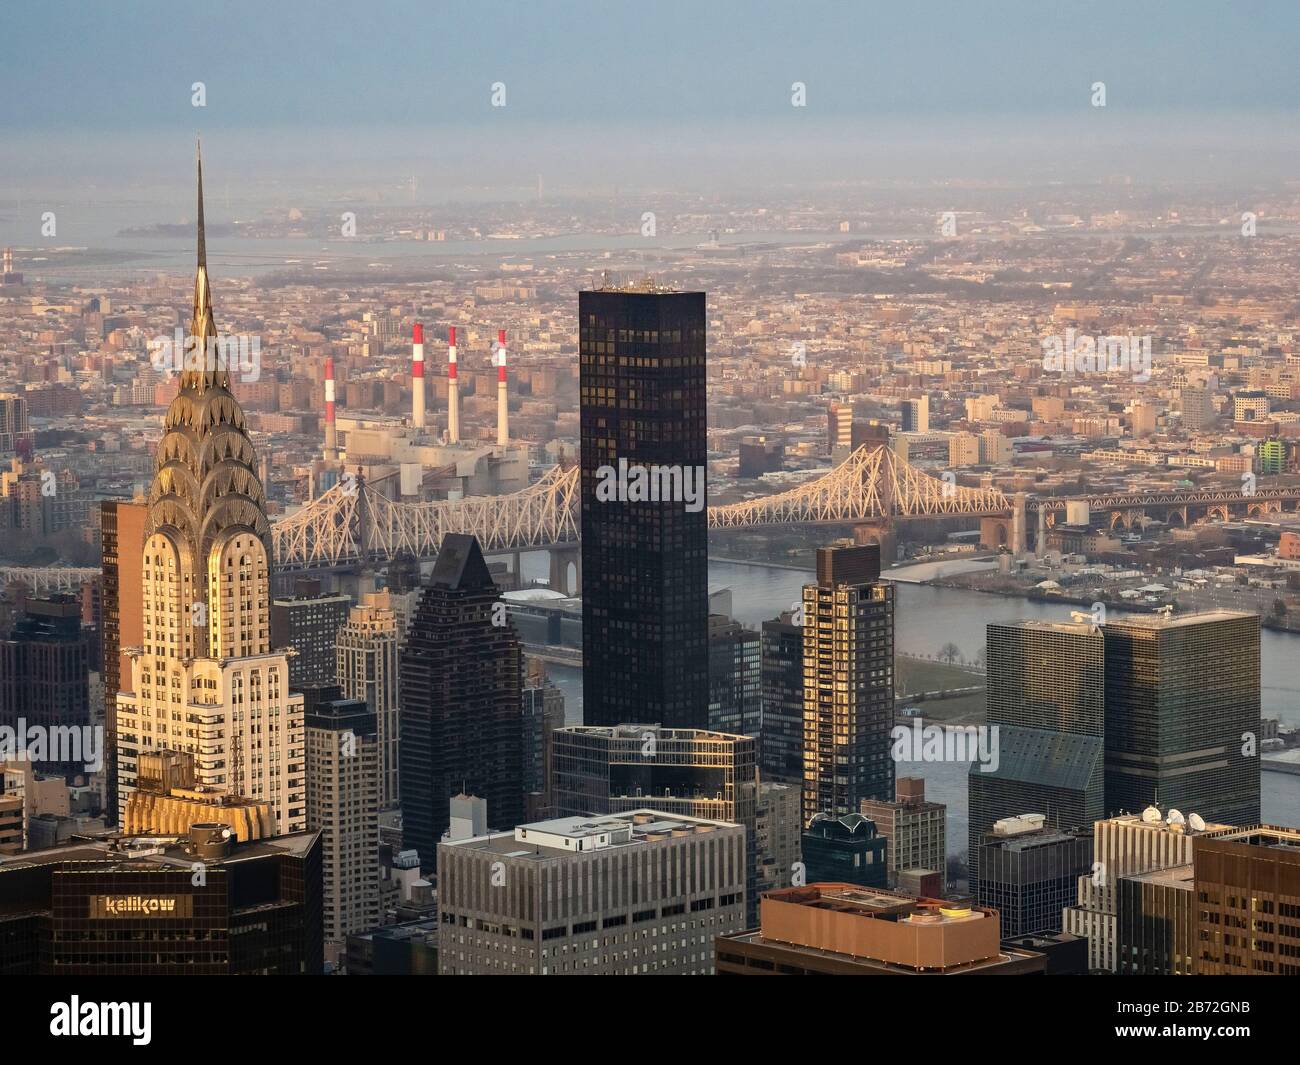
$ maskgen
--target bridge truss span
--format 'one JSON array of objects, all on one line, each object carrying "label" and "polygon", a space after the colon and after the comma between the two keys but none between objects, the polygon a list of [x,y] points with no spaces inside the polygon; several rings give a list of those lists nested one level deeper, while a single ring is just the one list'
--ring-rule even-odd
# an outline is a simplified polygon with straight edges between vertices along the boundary
[{"label": "bridge truss span", "polygon": [[885,520],[902,517],[981,516],[1010,512],[1014,503],[1005,493],[993,488],[959,486],[954,479],[938,479],[913,467],[889,448],[863,446],[827,474],[782,493],[750,501],[713,507],[708,511],[711,529],[798,523],[844,523]]},{"label": "bridge truss span", "polygon": [[447,533],[464,533],[475,536],[485,551],[525,550],[579,542],[579,470],[556,466],[530,487],[513,494],[427,502],[406,502],[390,499],[365,479],[349,477],[291,515],[272,524],[273,547],[278,566],[287,570],[337,567],[365,560],[389,560],[407,553],[419,558],[433,558]]}]

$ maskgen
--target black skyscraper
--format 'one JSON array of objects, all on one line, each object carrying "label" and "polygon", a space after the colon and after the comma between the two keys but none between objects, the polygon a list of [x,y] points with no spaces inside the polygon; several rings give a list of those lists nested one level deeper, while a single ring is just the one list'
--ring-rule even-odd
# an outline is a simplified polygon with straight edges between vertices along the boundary
[{"label": "black skyscraper", "polygon": [[1248,825],[1260,822],[1261,792],[1259,745],[1261,686],[1260,618],[1255,614],[1221,610],[1175,617],[1152,615],[1113,619],[1105,626],[1105,799],[1110,812],[1139,810],[1156,802],[1224,824]]},{"label": "black skyscraper", "polygon": [[778,617],[763,623],[761,641],[762,723],[761,730],[761,772],[764,782],[779,782],[802,786],[804,767],[803,743],[804,733],[803,628],[794,623],[792,612],[786,611]]},{"label": "black skyscraper", "polygon": [[706,335],[705,294],[622,290],[580,292],[580,358],[584,688],[584,721],[594,726],[632,722],[703,728],[708,726],[707,500],[704,485],[706,450]]},{"label": "black skyscraper", "polygon": [[508,829],[523,821],[522,744],[520,720],[522,689],[522,653],[518,636],[503,610],[496,610],[499,594],[474,537],[449,533],[444,539],[432,574],[413,618],[401,658],[399,770],[405,846],[417,849],[423,866],[432,867],[436,861],[436,845],[449,824],[449,799],[462,792],[486,799],[490,826]]},{"label": "black skyscraper", "polygon": [[[8,637],[0,640],[0,726],[23,731],[36,726],[50,731],[61,727],[81,728],[91,724],[89,697],[89,643],[82,627],[80,602],[71,595],[58,595],[45,599],[30,599]],[[40,758],[34,763],[40,772],[70,776],[87,772],[87,763]]]}]

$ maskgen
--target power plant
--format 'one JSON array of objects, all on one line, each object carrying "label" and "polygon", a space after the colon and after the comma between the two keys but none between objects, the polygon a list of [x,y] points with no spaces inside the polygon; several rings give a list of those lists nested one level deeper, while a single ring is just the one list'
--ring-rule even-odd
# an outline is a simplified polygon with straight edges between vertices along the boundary
[{"label": "power plant", "polygon": [[324,490],[345,473],[363,477],[372,484],[387,480],[384,494],[413,501],[462,498],[513,493],[526,488],[529,482],[529,450],[526,443],[511,444],[509,434],[509,404],[505,329],[498,330],[497,341],[487,360],[497,368],[496,440],[462,440],[461,399],[456,326],[448,327],[446,432],[438,434],[436,414],[431,425],[426,405],[424,324],[416,321],[412,327],[411,406],[408,420],[361,415],[337,417],[333,358],[326,359],[324,464],[318,490]]}]

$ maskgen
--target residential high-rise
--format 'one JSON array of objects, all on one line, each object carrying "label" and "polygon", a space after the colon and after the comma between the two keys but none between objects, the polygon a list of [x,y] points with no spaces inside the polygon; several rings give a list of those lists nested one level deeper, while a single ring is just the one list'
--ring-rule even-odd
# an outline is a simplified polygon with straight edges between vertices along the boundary
[{"label": "residential high-rise", "polygon": [[929,431],[929,398],[927,394],[915,399],[904,400],[901,408],[902,418],[902,432],[919,432],[923,433]]},{"label": "residential high-rise", "polygon": [[749,629],[725,615],[711,614],[709,618],[709,688],[708,727],[713,730],[757,737],[761,736],[762,718],[761,681],[761,653],[759,633]]},{"label": "residential high-rise", "polygon": [[894,588],[880,579],[880,546],[864,546],[820,548],[817,553],[817,584],[804,585],[802,603],[804,698],[804,825],[819,813],[839,817],[856,813],[862,799],[888,799],[894,795],[894,765],[891,746],[894,706]]},{"label": "residential high-rise", "polygon": [[105,814],[115,823],[118,809],[117,700],[122,678],[130,676],[130,663],[122,648],[142,645],[143,608],[141,598],[144,530],[150,512],[145,502],[107,501],[101,504],[102,590],[102,643],[105,739],[104,748]]},{"label": "residential high-rise", "polygon": [[[91,723],[89,684],[89,642],[82,627],[80,602],[73,595],[57,595],[44,599],[29,598],[7,638],[0,639],[0,726],[15,730],[38,727],[53,739],[56,729],[87,729]],[[99,752],[81,751],[83,761],[73,761],[74,751],[46,749],[42,758],[34,758],[36,768],[45,773],[69,777],[90,772],[87,759]]]},{"label": "residential high-rise", "polygon": [[546,818],[554,814],[554,804],[551,792],[555,745],[554,732],[565,725],[565,702],[563,692],[556,686],[548,682],[542,662],[529,658],[521,704],[522,789],[526,802],[526,817]]},{"label": "residential high-rise", "polygon": [[1286,460],[1287,450],[1286,443],[1278,438],[1272,438],[1260,442],[1256,450],[1258,472],[1267,475],[1278,475],[1286,472]]},{"label": "residential high-rise", "polygon": [[827,409],[828,450],[836,463],[841,461],[852,451],[853,408],[848,404],[832,402]]},{"label": "residential high-rise", "polygon": [[322,592],[321,581],[299,577],[294,583],[294,592],[291,596],[275,598],[272,604],[271,626],[274,641],[297,652],[290,659],[290,684],[296,691],[310,685],[334,684],[337,676],[337,645],[339,630],[347,623],[353,602],[347,595]]},{"label": "residential high-rise", "polygon": [[1262,825],[1197,841],[1193,854],[1197,925],[1195,970],[1197,975],[1300,975],[1300,925],[1296,921],[1300,891],[1300,829]]},{"label": "residential high-rise", "polygon": [[706,450],[706,323],[704,294],[618,288],[579,293],[580,435],[583,602],[584,720],[595,725],[651,721],[669,727],[708,727],[708,608]]},{"label": "residential high-rise", "polygon": [[981,843],[977,903],[999,910],[1002,921],[1002,933],[1005,938],[1046,931],[1061,931],[1062,912],[1075,899],[1077,878],[1092,871],[1093,841],[1089,832],[1066,832],[1046,826],[1041,814],[1000,819]]},{"label": "residential high-rise", "polygon": [[344,696],[365,701],[376,719],[379,772],[379,803],[381,810],[395,807],[399,801],[398,748],[399,741],[398,654],[400,635],[395,612],[379,604],[388,600],[386,593],[364,595],[362,604],[350,610],[347,622],[338,630],[336,656],[338,684]]},{"label": "residential high-rise", "polygon": [[440,974],[626,975],[641,974],[705,975],[714,972],[713,937],[739,932],[745,927],[745,874],[744,829],[738,825],[642,808],[598,817],[562,817],[480,837],[442,842],[438,849],[439,906],[444,930],[439,952]]},{"label": "residential high-rise", "polygon": [[1183,426],[1191,430],[1198,431],[1212,427],[1216,417],[1213,389],[1189,387],[1181,390],[1179,400],[1181,406]]},{"label": "residential high-rise", "polygon": [[272,804],[280,832],[302,832],[306,823],[306,774],[302,698],[289,691],[289,655],[273,648],[270,631],[272,551],[264,494],[242,409],[230,390],[231,380],[214,322],[206,263],[200,163],[198,181],[198,261],[190,333],[195,352],[180,375],[179,392],[168,408],[149,495],[141,578],[142,644],[127,650],[131,666],[130,685],[117,700],[118,812],[136,781],[138,754],[161,748],[194,754],[197,784]]},{"label": "residential high-rise", "polygon": [[969,861],[972,891],[976,889],[980,847],[996,821],[1029,811],[1046,815],[1047,824],[1064,829],[1085,829],[1105,814],[1103,750],[1105,720],[1104,639],[1101,629],[1089,623],[1030,620],[987,625],[986,727],[990,730],[989,749],[998,752],[995,763],[973,762],[969,776]]},{"label": "residential high-rise", "polygon": [[756,865],[755,903],[750,909],[757,913],[757,900],[767,891],[790,886],[793,881],[797,863],[802,861],[801,841],[801,790],[796,784],[760,781],[756,817],[754,846]]},{"label": "residential high-rise", "polygon": [[449,824],[449,800],[462,791],[487,800],[490,823],[507,828],[519,823],[523,817],[521,701],[523,669],[521,643],[504,610],[497,611],[498,593],[476,539],[460,533],[445,536],[428,584],[423,592],[400,657],[400,735],[399,754],[404,846],[418,850],[423,868],[433,868],[436,845]]},{"label": "residential high-rise", "polygon": [[758,796],[757,741],[752,737],[707,730],[666,728],[655,725],[624,724],[617,726],[570,726],[555,731],[552,795],[558,817],[626,812],[652,802],[660,812],[740,824],[746,831],[747,896],[756,896],[757,843],[756,822]]},{"label": "residential high-rise", "polygon": [[1156,802],[1226,824],[1251,825],[1260,820],[1260,618],[1255,614],[1220,610],[1180,616],[1142,615],[1110,620],[1105,627],[1105,787],[1107,808],[1112,812],[1137,811]]},{"label": "residential high-rise", "polygon": [[785,610],[779,617],[764,622],[761,631],[762,728],[760,734],[760,767],[763,780],[802,785],[804,766],[803,757],[804,730],[803,635],[802,627],[794,623],[794,612]]},{"label": "residential high-rise", "polygon": [[946,808],[943,804],[925,801],[925,779],[918,777],[902,777],[896,779],[896,792],[893,801],[866,799],[860,803],[860,812],[874,823],[880,836],[888,841],[889,886],[896,888],[900,873],[909,870],[936,872],[941,889],[946,883]]},{"label": "residential high-rise", "polygon": [[33,439],[28,416],[28,405],[25,397],[16,393],[0,393],[0,454],[12,453],[24,444],[30,445]]},{"label": "residential high-rise", "polygon": [[308,690],[305,710],[308,765],[308,828],[322,836],[324,947],[327,960],[337,962],[344,951],[348,935],[376,927],[380,922],[379,895],[379,767],[378,732],[375,715],[364,700],[342,697],[337,687]]}]

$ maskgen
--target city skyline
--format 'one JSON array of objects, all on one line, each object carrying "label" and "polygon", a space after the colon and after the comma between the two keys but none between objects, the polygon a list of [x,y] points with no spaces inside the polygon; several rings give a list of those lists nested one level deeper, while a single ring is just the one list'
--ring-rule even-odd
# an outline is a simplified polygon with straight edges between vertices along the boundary
[{"label": "city skyline", "polygon": [[[66,998],[66,980],[30,981],[38,1024],[159,1041],[188,1015],[172,975],[1037,975],[1300,976],[1294,869],[1300,847],[1300,148],[1300,21],[1287,5],[878,5],[746,3],[415,5],[176,8],[141,0],[114,13],[72,2],[11,15],[0,48],[0,536],[0,975],[119,977],[123,1006]],[[1034,1036],[1239,1038],[1274,1026],[1276,991],[1162,983],[1031,985],[1020,1011]],[[346,1022],[371,1040],[368,989],[283,1000],[307,1045]],[[1006,1026],[1006,993],[979,983],[961,1001],[982,1026]],[[878,1024],[915,1006],[886,993]],[[1194,1017],[1192,1000],[1247,1015]],[[970,1049],[954,1025],[940,1048]]]}]

